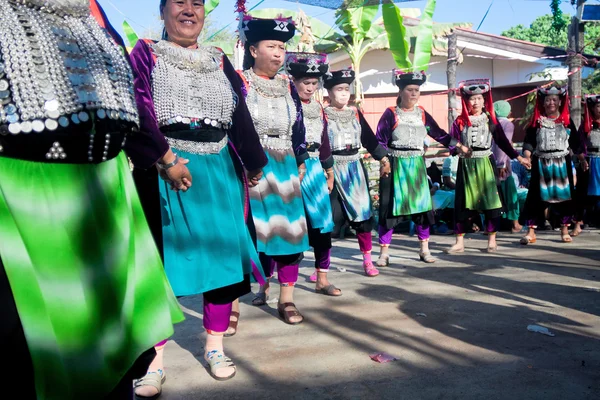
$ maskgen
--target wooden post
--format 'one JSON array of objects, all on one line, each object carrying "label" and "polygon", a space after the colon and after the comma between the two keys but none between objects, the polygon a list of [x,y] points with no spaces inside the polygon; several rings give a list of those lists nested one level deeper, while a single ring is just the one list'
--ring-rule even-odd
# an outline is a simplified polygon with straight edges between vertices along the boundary
[{"label": "wooden post", "polygon": [[[568,86],[570,101],[570,115],[576,127],[579,127],[582,119],[582,73],[581,69],[583,65],[581,56],[584,44],[584,35],[585,29],[583,24],[578,17],[582,14],[578,12],[578,15],[573,17],[569,26],[568,35],[568,51],[571,55],[568,59],[569,73]],[[578,10],[582,7],[586,0],[577,0]]]},{"label": "wooden post", "polygon": [[454,90],[456,87],[456,71],[458,63],[457,44],[457,35],[455,30],[451,30],[451,33],[447,36],[448,40],[448,50],[447,73],[447,85],[449,90],[448,95],[448,121],[449,123],[448,128],[449,130],[457,116],[457,97]]}]

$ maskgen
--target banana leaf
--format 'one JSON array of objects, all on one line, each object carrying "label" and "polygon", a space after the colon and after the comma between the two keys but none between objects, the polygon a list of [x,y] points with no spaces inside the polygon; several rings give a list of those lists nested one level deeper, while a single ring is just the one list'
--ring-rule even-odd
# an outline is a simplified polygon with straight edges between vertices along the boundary
[{"label": "banana leaf", "polygon": [[389,42],[390,50],[398,68],[400,69],[407,70],[411,68],[412,64],[409,57],[410,49],[410,43],[406,34],[406,29],[403,23],[403,19],[399,9],[396,5],[390,2],[386,2],[382,4],[382,12],[385,29],[386,29]]},{"label": "banana leaf", "polygon": [[346,8],[341,10],[337,13],[338,17],[335,23],[338,28],[340,28],[343,32],[352,37],[354,43],[361,41],[365,39],[379,10],[379,5],[365,5],[367,6],[352,8]]},{"label": "banana leaf", "polygon": [[129,43],[129,47],[134,48],[139,38],[138,36],[130,25],[127,21],[123,21],[123,30],[127,39]]},{"label": "banana leaf", "polygon": [[204,5],[205,9],[205,15],[207,16],[219,5],[220,1],[221,0],[206,0]]},{"label": "banana leaf", "polygon": [[420,21],[414,53],[413,68],[417,70],[427,70],[431,57],[431,52],[433,40],[433,16],[436,5],[436,0],[428,0],[423,14]]}]

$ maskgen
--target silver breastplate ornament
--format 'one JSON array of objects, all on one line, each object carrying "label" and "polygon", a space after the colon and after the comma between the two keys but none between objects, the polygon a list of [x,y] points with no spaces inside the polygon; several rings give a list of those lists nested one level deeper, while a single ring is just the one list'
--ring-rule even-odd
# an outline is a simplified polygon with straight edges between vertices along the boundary
[{"label": "silver breastplate ornament", "polygon": [[487,150],[491,149],[492,141],[492,136],[489,125],[489,119],[486,113],[482,113],[481,115],[469,117],[471,124],[471,126],[464,129],[461,135],[461,142],[466,143],[469,148],[474,148]]},{"label": "silver breastplate ornament", "polygon": [[238,99],[229,81],[221,67],[222,52],[213,46],[201,46],[197,49],[185,49],[167,41],[161,41],[151,46],[152,52],[157,56],[157,62],[152,74],[152,91],[155,109],[159,126],[181,123],[188,124],[193,128],[205,126],[227,129],[231,126],[233,113],[236,107]]},{"label": "silver breastplate ornament", "polygon": [[415,106],[413,110],[409,111],[403,111],[400,107],[396,107],[396,114],[398,123],[392,134],[392,139],[391,148],[407,152],[407,155],[424,155],[424,142],[427,136],[428,132],[423,120],[423,113],[421,109]]},{"label": "silver breastplate ornament", "polygon": [[302,103],[304,123],[306,131],[306,141],[309,146],[316,144],[320,145],[321,144],[324,125],[323,110],[321,104],[318,102],[313,100],[309,103]]},{"label": "silver breastplate ornament", "polygon": [[361,146],[361,142],[360,138],[361,134],[361,127],[357,117],[357,113],[355,109],[350,107],[339,110],[332,107],[326,107],[325,112],[328,123],[328,134],[332,151],[337,151],[353,149],[359,149]]},{"label": "silver breastplate ornament", "polygon": [[291,147],[292,129],[294,123],[296,119],[296,107],[290,92],[288,78],[282,75],[278,75],[273,79],[265,79],[256,75],[251,68],[243,72],[243,73],[249,85],[246,101],[256,129],[261,141],[263,147],[283,150]]},{"label": "silver breastplate ornament", "polygon": [[588,136],[587,141],[587,143],[588,155],[594,157],[600,157],[600,129],[593,129]]},{"label": "silver breastplate ornament", "polygon": [[539,127],[537,133],[537,146],[535,152],[539,157],[544,158],[562,156],[568,154],[569,150],[568,140],[570,131],[561,123],[557,123],[552,119],[544,117],[541,117],[539,121]]},{"label": "silver breastplate ornament", "polygon": [[0,122],[12,135],[47,132],[86,122],[92,118],[128,121],[140,125],[133,89],[133,76],[129,65],[118,47],[90,14],[89,0],[64,0],[60,1],[28,0],[0,0]]}]

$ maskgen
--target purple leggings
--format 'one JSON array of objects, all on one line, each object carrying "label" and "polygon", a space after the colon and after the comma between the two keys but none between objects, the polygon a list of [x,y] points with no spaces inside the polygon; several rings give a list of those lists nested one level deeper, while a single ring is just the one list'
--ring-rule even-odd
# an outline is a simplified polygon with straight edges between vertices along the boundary
[{"label": "purple leggings", "polygon": [[[498,231],[500,220],[500,218],[492,218],[490,219],[486,219],[485,224],[485,231],[488,233],[494,233]],[[467,222],[456,222],[455,227],[455,234],[465,234],[467,231]]]},{"label": "purple leggings", "polygon": [[278,274],[278,279],[281,285],[293,285],[297,282],[299,273],[299,265],[297,264],[290,265],[286,265],[276,262]]},{"label": "purple leggings", "polygon": [[371,251],[372,249],[372,235],[371,231],[367,232],[361,232],[357,233],[358,243],[359,243],[359,247],[362,253],[366,253]]},{"label": "purple leggings", "polygon": [[314,254],[315,252],[315,268],[321,271],[325,272],[329,270],[330,266],[330,261],[331,249],[323,250],[319,250],[315,249]]},{"label": "purple leggings", "polygon": [[[573,218],[571,217],[573,216],[562,216],[561,215],[560,220],[562,226],[569,225],[571,224]],[[537,224],[535,219],[531,219],[526,221],[527,226],[531,228],[537,228]]]},{"label": "purple leggings", "polygon": [[224,332],[228,329],[229,325],[232,308],[232,303],[220,304],[215,304],[207,302],[205,297],[204,301],[203,320],[204,327],[207,331]]},{"label": "purple leggings", "polygon": [[[379,237],[379,245],[390,245],[392,241],[393,229],[387,229],[386,227],[379,225],[378,229]],[[422,241],[430,239],[430,226],[427,224],[424,225],[416,224],[416,229],[418,240]]]}]

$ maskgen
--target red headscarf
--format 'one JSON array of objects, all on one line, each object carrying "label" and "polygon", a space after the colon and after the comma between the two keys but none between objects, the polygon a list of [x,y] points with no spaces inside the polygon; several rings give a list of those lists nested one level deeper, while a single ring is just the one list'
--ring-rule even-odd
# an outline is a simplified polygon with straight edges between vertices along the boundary
[{"label": "red headscarf", "polygon": [[560,116],[554,122],[559,122],[568,127],[570,123],[569,98],[566,86],[562,87],[551,86],[547,88],[542,87],[538,89],[534,111],[529,127],[538,128],[540,117],[545,116],[544,100],[547,95],[558,95],[561,100]]},{"label": "red headscarf", "polygon": [[469,119],[468,100],[472,95],[481,94],[484,98],[484,109],[488,114],[491,120],[494,125],[498,124],[494,109],[491,88],[491,83],[489,79],[476,79],[464,81],[459,83],[459,92],[461,96],[462,104],[462,110],[461,115],[458,116],[457,120],[460,130],[462,130],[467,126],[471,126],[470,117]]},{"label": "red headscarf", "polygon": [[588,134],[592,131],[595,120],[594,115],[593,109],[600,101],[600,95],[591,95],[586,97],[584,109],[584,119],[583,124],[585,133]]}]

